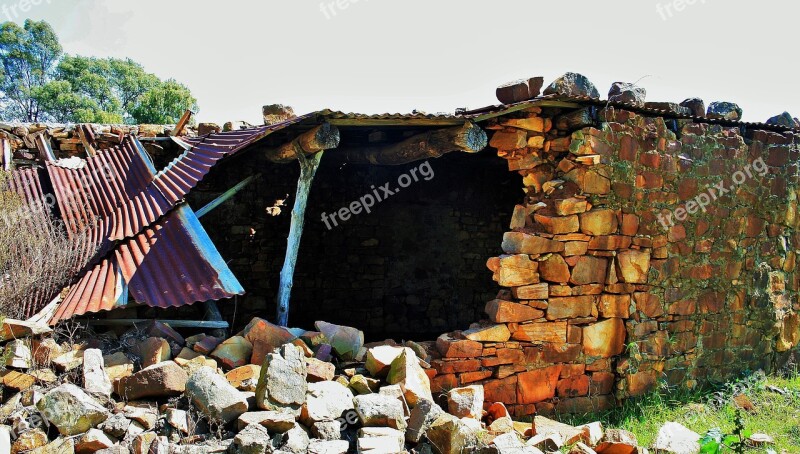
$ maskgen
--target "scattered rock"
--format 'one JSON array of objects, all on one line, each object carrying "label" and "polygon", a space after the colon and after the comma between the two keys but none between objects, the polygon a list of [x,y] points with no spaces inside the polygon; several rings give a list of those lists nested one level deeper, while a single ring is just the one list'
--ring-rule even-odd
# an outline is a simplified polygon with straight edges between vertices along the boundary
[{"label": "scattered rock", "polygon": [[460,418],[471,418],[479,420],[482,418],[482,414],[484,398],[484,389],[482,385],[473,385],[465,387],[452,389],[447,393],[448,408],[448,412],[453,415]]},{"label": "scattered rock", "polygon": [[291,413],[275,411],[260,411],[256,412],[248,412],[243,414],[238,417],[237,424],[240,430],[251,424],[257,424],[263,426],[271,433],[283,433],[292,429],[295,425],[295,416]]},{"label": "scattered rock", "polygon": [[324,440],[340,440],[341,438],[342,423],[338,421],[321,421],[313,424],[311,428],[312,435],[316,438]]},{"label": "scattered rock", "polygon": [[251,424],[240,431],[234,438],[233,444],[238,454],[262,454],[268,451],[271,446],[271,440],[267,429],[259,425]]},{"label": "scattered rock", "polygon": [[183,394],[186,389],[186,383],[188,379],[188,374],[176,363],[172,361],[167,361],[146,368],[129,376],[123,378],[118,381],[117,390],[118,395],[129,401],[139,400],[145,398],[171,397]]},{"label": "scattered rock", "polygon": [[15,340],[8,343],[5,348],[5,351],[2,357],[5,359],[5,366],[20,369],[29,369],[33,367],[33,356],[30,348],[24,340]]},{"label": "scattered rock", "polygon": [[256,399],[258,407],[265,410],[279,410],[283,408],[298,410],[305,401],[308,386],[306,380],[307,372],[305,358],[301,350],[289,343],[280,347],[278,352],[268,354],[263,365],[256,391]]},{"label": "scattered rock", "polygon": [[261,372],[261,366],[258,365],[248,364],[232,370],[227,373],[225,377],[231,385],[241,391],[250,391],[255,392]]},{"label": "scattered rock", "polygon": [[287,451],[292,453],[305,454],[310,443],[310,439],[305,428],[299,424],[295,424],[295,427],[284,433],[281,437],[281,450]]},{"label": "scattered rock", "polygon": [[95,400],[78,387],[71,384],[64,384],[49,392],[36,404],[41,414],[51,423],[54,424],[60,433],[65,436],[71,436],[81,434],[96,426],[106,420],[109,415],[108,411]]},{"label": "scattered rock", "polygon": [[787,128],[796,129],[800,128],[800,124],[797,119],[787,112],[783,112],[782,114],[770,118],[765,122],[768,124],[782,126]]},{"label": "scattered rock", "polygon": [[294,340],[297,337],[284,327],[280,327],[260,318],[254,318],[245,328],[240,334],[252,344],[253,350],[250,363],[259,365],[263,364],[267,354],[279,347]]},{"label": "scattered rock", "polygon": [[42,430],[37,428],[35,429],[29,430],[20,434],[11,446],[10,451],[6,451],[0,450],[0,452],[15,454],[25,452],[47,445],[49,442],[48,435]]},{"label": "scattered rock", "polygon": [[365,367],[369,372],[372,377],[379,378],[384,378],[388,375],[390,368],[392,362],[402,353],[403,349],[400,347],[385,345],[368,349],[366,359]]},{"label": "scattered rock", "polygon": [[432,401],[423,399],[419,401],[412,410],[407,424],[407,428],[405,436],[407,441],[411,443],[418,443],[431,425],[445,411],[441,407]]},{"label": "scattered rock", "polygon": [[350,446],[348,442],[344,440],[312,440],[308,447],[308,454],[344,454],[348,453]]},{"label": "scattered rock", "polygon": [[372,453],[376,454],[391,453],[399,453],[404,451],[404,437],[402,432],[398,430],[386,427],[365,427],[359,430],[358,447],[358,453]]},{"label": "scattered rock", "polygon": [[697,98],[689,98],[680,103],[680,106],[684,107],[690,110],[691,114],[696,117],[703,118],[706,116],[706,108],[704,100]]},{"label": "scattered rock", "polygon": [[75,451],[79,454],[86,454],[93,453],[102,449],[108,449],[115,445],[117,441],[113,439],[100,430],[96,429],[91,429],[79,438],[75,446]]},{"label": "scattered rock", "polygon": [[372,427],[390,427],[400,430],[406,430],[406,424],[402,404],[397,399],[379,394],[369,394],[354,397],[354,406],[360,421],[363,426]]},{"label": "scattered rock", "polygon": [[310,382],[329,381],[334,379],[335,375],[335,366],[329,362],[322,361],[316,358],[306,358],[307,370],[307,381]]},{"label": "scattered rock", "polygon": [[105,370],[102,351],[98,349],[87,349],[84,354],[83,372],[84,388],[87,392],[110,396],[113,390],[111,381]]},{"label": "scattered rock", "polygon": [[309,384],[306,402],[302,409],[301,416],[301,421],[307,426],[312,426],[315,422],[326,421],[332,421],[342,416],[349,410],[354,410],[353,399],[353,394],[348,388],[337,382],[333,381],[328,381]]},{"label": "scattered rock", "polygon": [[461,420],[455,416],[445,413],[441,413],[431,424],[426,433],[427,437],[435,448],[440,454],[460,454],[464,452],[475,452],[477,444],[477,433],[474,431]]},{"label": "scattered rock", "polygon": [[599,454],[633,454],[637,452],[638,442],[635,435],[627,431],[619,429],[607,429],[602,442],[595,447],[595,451]]},{"label": "scattered rock", "polygon": [[681,424],[674,422],[666,422],[659,430],[655,441],[652,446],[655,451],[659,453],[678,454],[696,454],[701,450],[699,445],[700,435],[690,430]]},{"label": "scattered rock", "polygon": [[200,411],[210,418],[221,420],[227,423],[237,418],[248,410],[248,402],[239,391],[228,383],[222,376],[216,373],[213,369],[204,367],[195,372],[186,383],[186,394]]},{"label": "scattered rock", "polygon": [[364,335],[362,331],[354,328],[332,324],[322,321],[316,321],[315,326],[323,334],[339,357],[345,360],[352,360],[356,358],[364,343]]},{"label": "scattered rock", "polygon": [[140,343],[133,349],[135,354],[141,359],[142,367],[145,368],[165,361],[169,361],[172,357],[171,348],[167,340],[157,337],[149,337]]},{"label": "scattered rock", "polygon": [[189,416],[187,411],[173,408],[169,408],[166,412],[166,422],[172,427],[177,430],[182,434],[187,435],[190,433]]},{"label": "scattered rock", "polygon": [[253,345],[245,337],[235,336],[224,341],[211,353],[211,357],[217,360],[229,370],[244,366],[250,362],[253,350]]},{"label": "scattered rock", "polygon": [[427,375],[421,367],[416,356],[412,350],[406,347],[400,355],[392,362],[387,379],[388,384],[400,384],[404,391],[406,400],[411,407],[415,406],[420,399],[433,400],[430,387],[430,381]]}]

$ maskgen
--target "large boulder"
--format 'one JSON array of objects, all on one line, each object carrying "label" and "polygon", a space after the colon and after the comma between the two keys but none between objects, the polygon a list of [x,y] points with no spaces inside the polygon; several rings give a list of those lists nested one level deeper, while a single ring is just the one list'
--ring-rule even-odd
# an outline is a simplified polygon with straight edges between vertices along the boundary
[{"label": "large boulder", "polygon": [[415,406],[421,399],[433,400],[430,385],[430,379],[420,365],[415,353],[409,348],[405,347],[400,355],[392,362],[387,379],[388,384],[400,384],[404,391],[406,400],[411,407]]},{"label": "large boulder", "polygon": [[363,426],[372,427],[391,427],[395,429],[402,430],[406,430],[406,422],[404,418],[404,410],[401,402],[397,399],[389,396],[378,394],[367,394],[354,397],[354,406],[360,421]]},{"label": "large boulder", "polygon": [[364,344],[364,336],[363,332],[355,328],[337,325],[318,320],[315,325],[318,330],[323,333],[329,343],[340,358],[346,360],[352,360],[356,358]]},{"label": "large boulder", "polygon": [[203,367],[196,371],[189,379],[186,385],[186,394],[200,411],[210,418],[224,421],[226,423],[231,421],[248,411],[248,402],[244,395],[231,385],[226,379],[211,368]]},{"label": "large boulder", "polygon": [[284,344],[277,352],[268,354],[262,367],[261,373],[256,390],[256,401],[259,408],[266,410],[278,410],[285,408],[298,411],[305,401],[307,388],[307,366],[302,350],[291,344]]},{"label": "large boulder", "polygon": [[783,126],[787,128],[796,129],[800,128],[800,122],[788,112],[783,112],[782,114],[769,118],[766,123],[773,125]]},{"label": "large boulder", "polygon": [[117,394],[128,401],[140,400],[144,398],[150,398],[171,397],[181,395],[185,391],[188,374],[176,363],[172,361],[167,361],[150,366],[130,376],[121,378],[117,383]]},{"label": "large boulder", "polygon": [[44,395],[37,404],[37,408],[44,417],[58,429],[59,433],[65,436],[71,436],[84,433],[106,420],[109,416],[108,410],[77,386],[70,384],[63,384]]},{"label": "large boulder", "polygon": [[594,99],[599,99],[600,95],[595,85],[584,76],[577,73],[568,72],[551,83],[544,91],[544,95],[558,95],[568,97],[588,97]]}]

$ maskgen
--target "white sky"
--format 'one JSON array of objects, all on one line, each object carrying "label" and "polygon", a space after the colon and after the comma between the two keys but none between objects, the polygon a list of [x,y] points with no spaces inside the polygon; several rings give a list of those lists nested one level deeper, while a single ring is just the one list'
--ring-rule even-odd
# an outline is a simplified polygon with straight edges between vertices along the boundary
[{"label": "white sky", "polygon": [[762,121],[786,110],[800,117],[800,92],[797,88],[797,24],[800,2],[736,0],[490,0],[338,0],[342,8],[329,0],[228,0],[0,0],[2,20],[47,19],[55,28],[67,53],[96,56],[131,57],[162,78],[172,77],[188,86],[200,103],[199,121],[244,120],[260,124],[262,104],[281,103],[292,105],[298,114],[323,108],[363,112],[453,111],[457,107],[476,108],[495,103],[495,86],[517,78],[540,75],[548,82],[567,71],[583,73],[595,83],[604,98],[612,81],[641,81],[651,101],[680,101],[691,96],[739,103],[747,121]]}]

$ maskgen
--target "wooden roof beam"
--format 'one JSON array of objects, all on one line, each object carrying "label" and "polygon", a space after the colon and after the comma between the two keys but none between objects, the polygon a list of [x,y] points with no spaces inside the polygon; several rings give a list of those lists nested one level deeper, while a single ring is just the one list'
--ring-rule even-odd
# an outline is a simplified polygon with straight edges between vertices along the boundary
[{"label": "wooden roof beam", "polygon": [[293,140],[282,145],[276,148],[266,150],[266,157],[271,161],[278,163],[288,163],[298,159],[296,147],[303,152],[306,157],[322,151],[337,148],[340,142],[340,133],[338,128],[330,123],[326,122],[300,135]]}]

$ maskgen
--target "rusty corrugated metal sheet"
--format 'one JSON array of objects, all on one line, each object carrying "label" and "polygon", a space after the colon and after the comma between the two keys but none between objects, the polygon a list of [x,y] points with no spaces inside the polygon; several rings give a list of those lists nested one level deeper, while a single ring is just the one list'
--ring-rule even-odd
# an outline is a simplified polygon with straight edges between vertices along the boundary
[{"label": "rusty corrugated metal sheet", "polygon": [[52,324],[78,315],[109,310],[123,306],[130,295],[134,301],[154,307],[175,307],[202,301],[225,299],[245,293],[242,287],[225,263],[191,209],[185,204],[181,204],[162,219],[133,238],[125,240],[116,247],[112,254],[90,269],[70,290],[51,321]]}]

